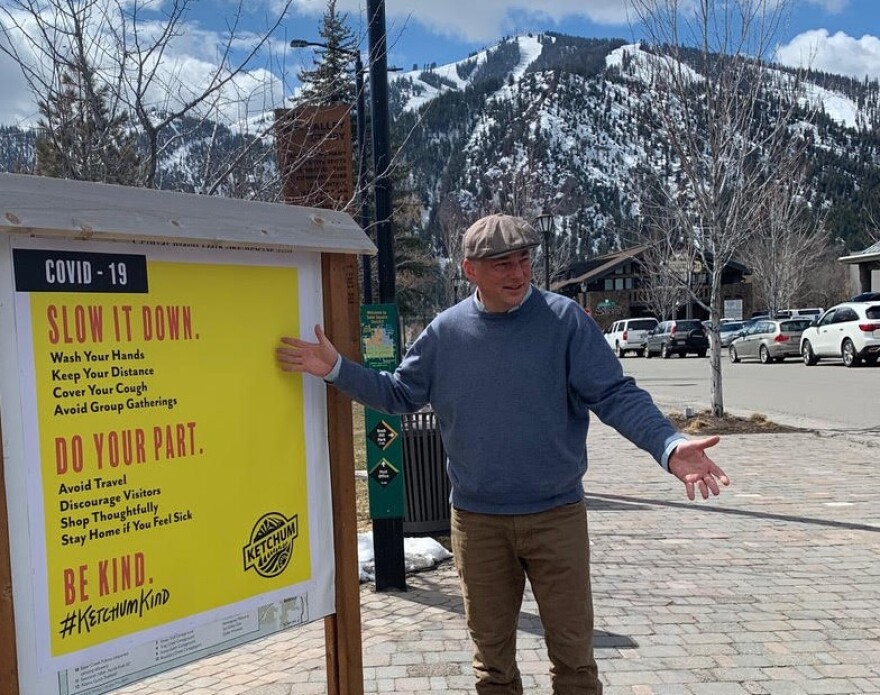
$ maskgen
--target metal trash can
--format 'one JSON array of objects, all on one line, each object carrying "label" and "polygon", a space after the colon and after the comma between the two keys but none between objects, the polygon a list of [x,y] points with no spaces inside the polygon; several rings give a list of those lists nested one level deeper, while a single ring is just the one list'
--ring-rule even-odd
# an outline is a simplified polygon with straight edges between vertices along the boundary
[{"label": "metal trash can", "polygon": [[405,500],[405,513],[402,527],[405,535],[437,534],[448,535],[450,531],[450,500],[451,487],[446,470],[446,456],[439,430],[436,414],[431,410],[401,415],[402,442],[404,466]]}]

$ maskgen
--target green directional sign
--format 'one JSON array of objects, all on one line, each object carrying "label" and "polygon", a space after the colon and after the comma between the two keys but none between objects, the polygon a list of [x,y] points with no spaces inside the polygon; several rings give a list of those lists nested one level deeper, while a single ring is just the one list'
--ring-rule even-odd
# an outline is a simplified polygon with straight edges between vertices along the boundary
[{"label": "green directional sign", "polygon": [[390,447],[393,442],[398,438],[399,432],[390,424],[384,420],[379,420],[381,421],[366,434],[369,440],[383,451]]},{"label": "green directional sign", "polygon": [[[387,519],[404,518],[404,477],[401,435],[401,417],[365,408],[366,453],[370,514],[372,519]],[[363,364],[376,370],[393,371],[399,363],[398,319],[396,305],[392,304],[361,305],[361,328]]]},{"label": "green directional sign", "polygon": [[391,484],[400,471],[384,458],[369,472],[370,477],[378,484],[384,487]]}]

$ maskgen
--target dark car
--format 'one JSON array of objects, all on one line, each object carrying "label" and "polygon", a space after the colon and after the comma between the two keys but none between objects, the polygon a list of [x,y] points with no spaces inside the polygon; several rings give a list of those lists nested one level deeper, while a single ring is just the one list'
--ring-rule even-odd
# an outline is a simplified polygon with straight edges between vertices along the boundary
[{"label": "dark car", "polygon": [[880,301],[880,292],[867,291],[869,292],[864,292],[857,295],[852,298],[850,302],[876,302]]},{"label": "dark car", "polygon": [[645,347],[644,356],[650,358],[653,354],[657,354],[666,359],[675,353],[684,358],[689,352],[695,354],[699,357],[705,357],[709,346],[708,338],[704,327],[700,320],[680,320],[664,321],[648,334]]}]

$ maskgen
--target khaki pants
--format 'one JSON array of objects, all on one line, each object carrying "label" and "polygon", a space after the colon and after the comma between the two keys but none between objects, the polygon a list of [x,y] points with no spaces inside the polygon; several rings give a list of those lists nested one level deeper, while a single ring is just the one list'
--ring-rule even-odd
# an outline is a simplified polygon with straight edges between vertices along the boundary
[{"label": "khaki pants", "polygon": [[452,509],[452,544],[463,593],[468,628],[475,647],[474,668],[479,695],[523,695],[521,678],[516,662],[516,632],[526,576],[529,581],[538,606],[550,660],[554,695],[601,695],[602,691],[593,654],[593,614],[590,581],[588,529],[585,504],[580,502],[537,514],[509,516],[479,514]]}]

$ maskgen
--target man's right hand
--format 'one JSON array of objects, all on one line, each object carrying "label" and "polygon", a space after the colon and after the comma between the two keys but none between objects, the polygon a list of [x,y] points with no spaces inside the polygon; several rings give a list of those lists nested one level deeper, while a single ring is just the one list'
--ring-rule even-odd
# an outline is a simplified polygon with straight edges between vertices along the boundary
[{"label": "man's right hand", "polygon": [[285,346],[276,348],[276,360],[282,370],[290,372],[303,372],[317,377],[324,378],[331,372],[339,357],[339,353],[333,345],[327,338],[320,326],[316,324],[314,332],[319,342],[315,343],[292,337],[281,337],[281,343]]}]

